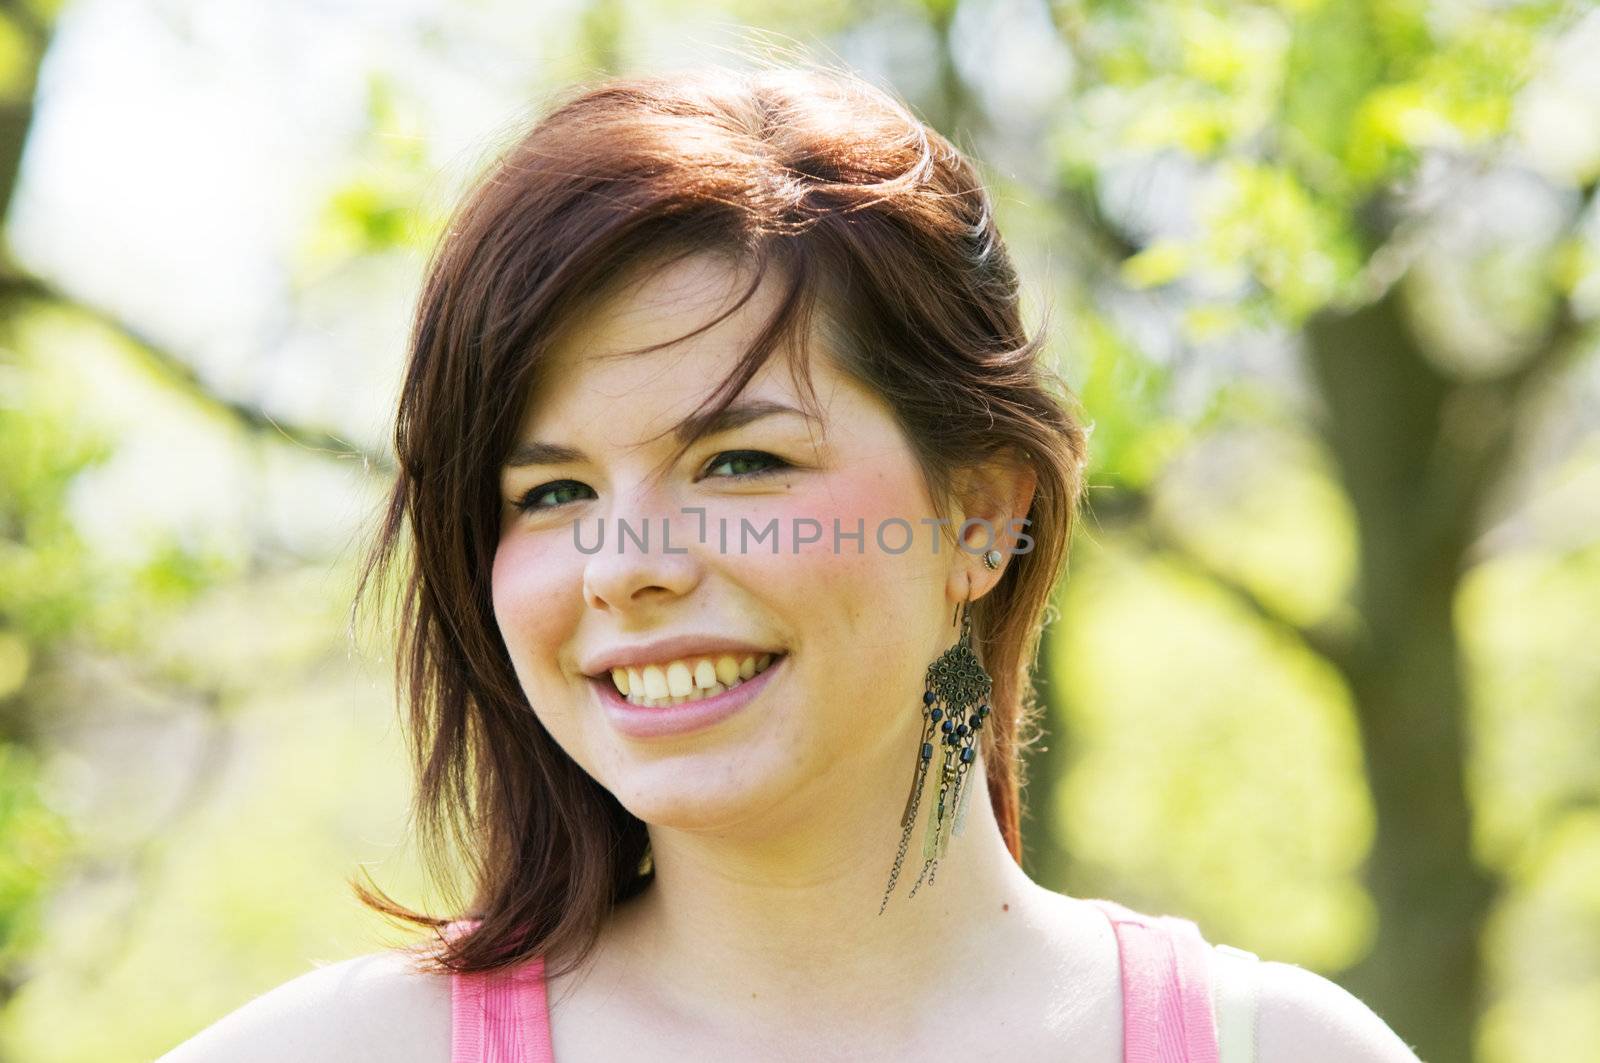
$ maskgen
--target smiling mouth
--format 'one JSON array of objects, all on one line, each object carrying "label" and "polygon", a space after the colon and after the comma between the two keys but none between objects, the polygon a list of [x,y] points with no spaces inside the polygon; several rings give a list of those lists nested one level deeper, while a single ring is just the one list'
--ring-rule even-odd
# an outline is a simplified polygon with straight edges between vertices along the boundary
[{"label": "smiling mouth", "polygon": [[629,703],[641,707],[664,707],[702,700],[736,688],[759,675],[787,655],[781,652],[743,655],[720,654],[686,658],[655,664],[612,669],[609,675],[596,678],[595,682],[607,685]]}]

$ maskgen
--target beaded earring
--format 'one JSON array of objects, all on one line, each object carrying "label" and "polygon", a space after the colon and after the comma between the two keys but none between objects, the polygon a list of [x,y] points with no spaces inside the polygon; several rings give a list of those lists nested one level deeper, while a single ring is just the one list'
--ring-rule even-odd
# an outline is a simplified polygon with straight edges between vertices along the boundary
[{"label": "beaded earring", "polygon": [[902,819],[902,834],[880,910],[881,916],[897,881],[915,823],[928,772],[935,754],[935,733],[942,752],[938,801],[926,831],[922,848],[924,865],[907,899],[914,896],[925,875],[931,885],[938,861],[946,853],[951,833],[962,835],[970,792],[965,780],[977,756],[976,738],[990,710],[987,700],[993,684],[972,647],[970,600],[957,606],[961,629],[958,642],[932,662],[927,670],[922,701],[923,726],[912,785]]}]

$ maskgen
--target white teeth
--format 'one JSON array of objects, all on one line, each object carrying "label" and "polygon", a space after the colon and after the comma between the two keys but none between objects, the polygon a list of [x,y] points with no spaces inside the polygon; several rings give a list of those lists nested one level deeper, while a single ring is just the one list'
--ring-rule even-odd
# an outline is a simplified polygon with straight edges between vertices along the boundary
[{"label": "white teeth", "polygon": [[611,678],[617,691],[632,704],[655,707],[695,701],[722,693],[752,678],[771,665],[777,655],[764,653],[737,658],[726,654],[715,657],[681,659],[661,664],[612,668]]},{"label": "white teeth", "polygon": [[694,680],[696,687],[702,690],[708,689],[718,682],[715,666],[711,660],[703,659],[696,663],[694,671]]},{"label": "white teeth", "polygon": [[723,692],[728,689],[719,683],[714,683],[710,688],[697,688],[694,692],[690,694],[687,700],[691,702],[714,696]]}]

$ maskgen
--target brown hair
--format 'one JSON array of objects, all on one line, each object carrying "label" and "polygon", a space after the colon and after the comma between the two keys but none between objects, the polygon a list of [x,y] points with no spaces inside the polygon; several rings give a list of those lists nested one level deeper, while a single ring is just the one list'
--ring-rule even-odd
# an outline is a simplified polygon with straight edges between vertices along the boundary
[{"label": "brown hair", "polygon": [[[754,280],[730,313],[752,296],[771,265],[783,279],[782,305],[707,404],[720,411],[780,346],[801,347],[816,314],[826,326],[831,357],[890,404],[941,512],[958,475],[996,457],[1026,462],[1038,477],[1026,527],[1033,548],[1013,556],[997,586],[972,606],[974,639],[994,683],[983,752],[993,806],[1011,855],[1020,861],[1021,750],[1038,734],[1030,674],[1054,584],[1064,569],[1085,454],[1085,435],[1064,383],[1041,362],[1042,340],[1029,338],[1020,319],[1018,277],[996,229],[988,197],[971,162],[893,97],[846,73],[804,68],[740,71],[713,69],[610,81],[574,91],[501,154],[462,202],[433,257],[418,305],[396,421],[397,477],[357,592],[400,567],[397,679],[406,703],[418,778],[416,825],[436,874],[463,857],[474,893],[463,917],[478,921],[441,936],[432,960],[442,969],[481,971],[540,955],[583,961],[611,908],[649,883],[647,828],[564,752],[540,724],[517,681],[491,607],[490,576],[501,525],[500,475],[538,369],[560,326],[637,272],[694,253],[723,254],[754,268]],[[358,882],[365,903],[409,923],[441,928],[450,921],[415,912]]]}]

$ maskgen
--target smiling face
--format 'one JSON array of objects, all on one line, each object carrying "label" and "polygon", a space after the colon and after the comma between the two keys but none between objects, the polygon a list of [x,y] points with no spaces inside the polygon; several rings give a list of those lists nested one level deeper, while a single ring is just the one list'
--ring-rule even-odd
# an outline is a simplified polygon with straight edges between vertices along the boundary
[{"label": "smiling face", "polygon": [[[971,560],[943,542],[934,553],[935,512],[917,463],[887,404],[815,353],[810,363],[816,410],[781,354],[770,359],[734,402],[788,407],[702,438],[659,472],[678,444],[671,429],[700,406],[758,334],[782,293],[772,274],[743,308],[700,335],[649,353],[603,356],[678,338],[728,307],[749,281],[721,259],[697,255],[652,273],[576,321],[552,350],[520,427],[518,451],[540,464],[512,464],[502,471],[503,520],[492,576],[494,613],[521,685],[541,722],[567,753],[636,816],[657,827],[766,837],[818,816],[878,815],[886,802],[900,812],[919,730],[923,676],[929,662],[954,639],[951,572]],[[586,676],[630,649],[681,636],[688,641],[644,659],[697,658],[721,640],[782,655],[738,711],[682,733],[649,736],[620,726],[610,678]],[[618,535],[620,521],[649,533],[648,550]],[[833,537],[835,519],[845,535],[864,527],[864,541]],[[777,541],[755,537],[776,519]],[[819,541],[797,544],[792,529],[815,535]],[[671,553],[661,547],[662,525],[670,525]]]}]

